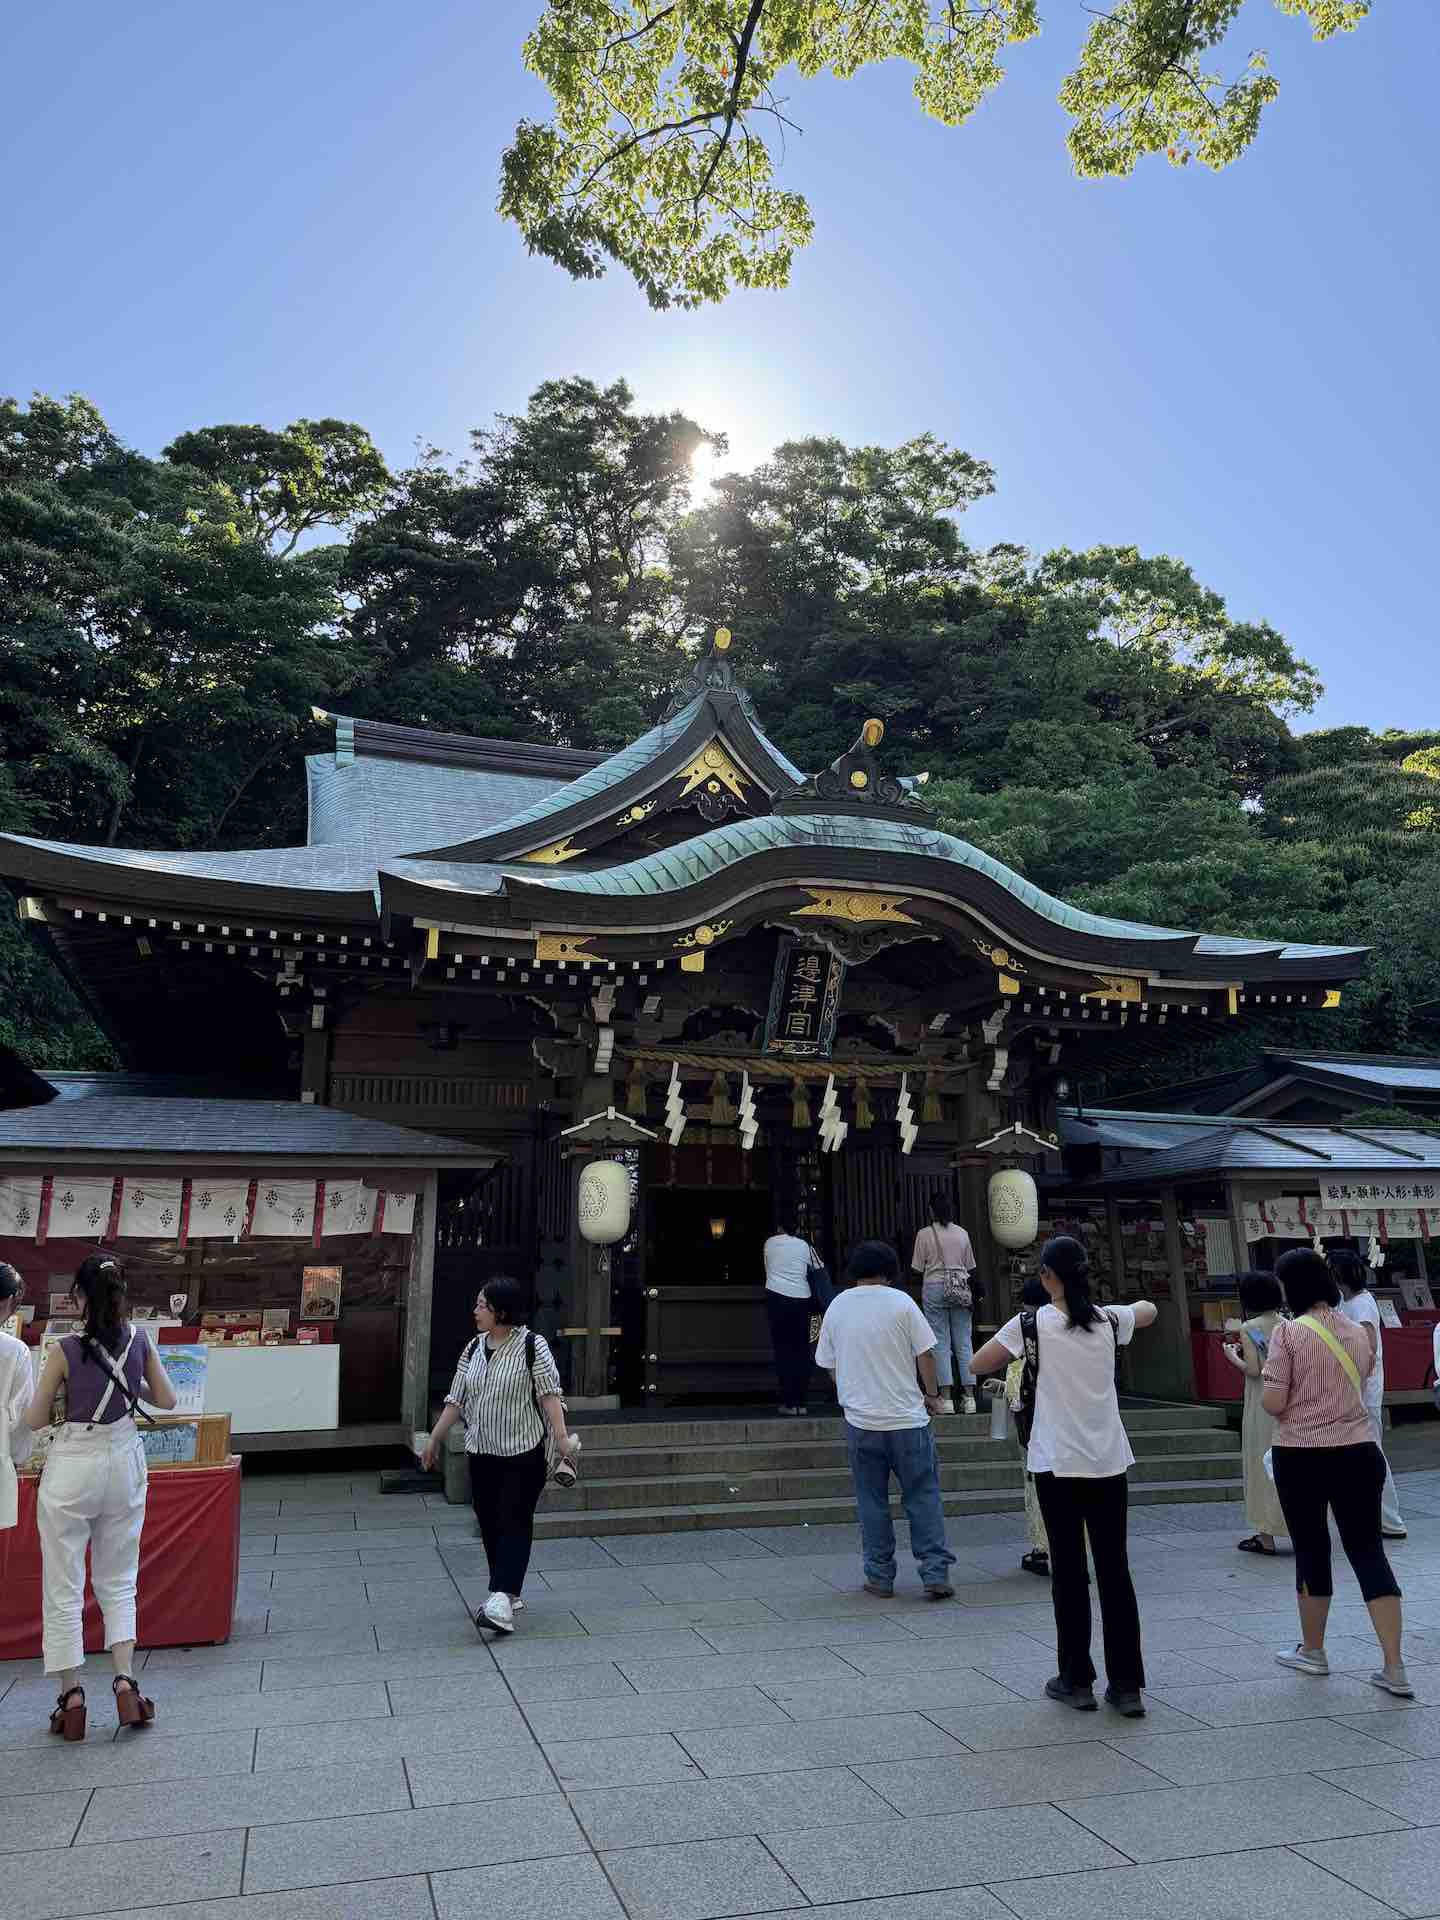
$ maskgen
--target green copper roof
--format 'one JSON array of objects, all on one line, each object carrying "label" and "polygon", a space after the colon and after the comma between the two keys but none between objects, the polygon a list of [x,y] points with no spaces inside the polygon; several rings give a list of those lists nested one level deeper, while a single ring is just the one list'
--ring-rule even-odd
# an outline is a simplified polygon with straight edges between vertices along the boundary
[{"label": "green copper roof", "polygon": [[1342,951],[1291,945],[1274,941],[1215,938],[1092,914],[1043,891],[975,846],[931,827],[854,815],[767,815],[727,823],[675,846],[622,865],[590,873],[560,871],[540,878],[529,867],[513,876],[564,893],[641,897],[661,895],[697,884],[737,861],[774,850],[809,846],[821,851],[850,849],[945,860],[984,875],[1038,915],[1072,931],[1101,938],[1163,941],[1194,940],[1196,953],[1309,955]]}]

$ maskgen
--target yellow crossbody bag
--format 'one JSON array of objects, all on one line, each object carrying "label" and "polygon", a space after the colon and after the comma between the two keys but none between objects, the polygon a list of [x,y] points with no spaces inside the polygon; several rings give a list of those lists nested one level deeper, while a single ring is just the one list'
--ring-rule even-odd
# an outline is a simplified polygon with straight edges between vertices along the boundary
[{"label": "yellow crossbody bag", "polygon": [[1334,1335],[1321,1323],[1309,1314],[1298,1316],[1295,1324],[1306,1327],[1321,1338],[1337,1359],[1357,1394],[1363,1400],[1363,1388],[1360,1374],[1352,1357]]}]

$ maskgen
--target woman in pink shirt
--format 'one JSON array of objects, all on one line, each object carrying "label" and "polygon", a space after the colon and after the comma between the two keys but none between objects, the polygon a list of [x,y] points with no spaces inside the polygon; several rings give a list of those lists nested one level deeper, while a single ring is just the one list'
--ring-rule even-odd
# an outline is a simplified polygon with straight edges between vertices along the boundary
[{"label": "woman in pink shirt", "polygon": [[1324,1642],[1333,1591],[1329,1513],[1333,1511],[1341,1542],[1368,1608],[1383,1653],[1383,1668],[1370,1676],[1372,1684],[1401,1699],[1414,1697],[1403,1663],[1401,1592],[1385,1554],[1381,1530],[1381,1498],[1386,1470],[1383,1456],[1373,1440],[1362,1385],[1376,1361],[1367,1332],[1339,1313],[1340,1291],[1323,1258],[1307,1248],[1284,1253],[1275,1267],[1293,1318],[1274,1327],[1263,1370],[1263,1408],[1276,1421],[1271,1454],[1276,1489],[1294,1548],[1301,1641],[1294,1651],[1277,1654],[1279,1664],[1309,1675],[1329,1675]]},{"label": "woman in pink shirt", "polygon": [[969,1285],[976,1264],[971,1241],[965,1229],[955,1223],[948,1201],[938,1196],[931,1204],[931,1222],[917,1234],[912,1255],[912,1270],[922,1275],[922,1311],[937,1339],[935,1354],[943,1414],[955,1412],[951,1389],[957,1370],[964,1390],[963,1412],[975,1413],[975,1378],[972,1367],[972,1304]]}]

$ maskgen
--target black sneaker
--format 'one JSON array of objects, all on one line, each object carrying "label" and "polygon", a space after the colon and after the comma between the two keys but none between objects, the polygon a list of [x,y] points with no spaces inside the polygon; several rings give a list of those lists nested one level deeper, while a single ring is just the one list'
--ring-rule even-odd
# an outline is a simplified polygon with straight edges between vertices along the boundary
[{"label": "black sneaker", "polygon": [[1107,1703],[1126,1718],[1145,1718],[1146,1710],[1139,1692],[1122,1690],[1106,1687],[1105,1698]]},{"label": "black sneaker", "polygon": [[1044,1691],[1047,1697],[1080,1711],[1098,1711],[1098,1705],[1091,1686],[1073,1686],[1057,1676],[1046,1682]]}]

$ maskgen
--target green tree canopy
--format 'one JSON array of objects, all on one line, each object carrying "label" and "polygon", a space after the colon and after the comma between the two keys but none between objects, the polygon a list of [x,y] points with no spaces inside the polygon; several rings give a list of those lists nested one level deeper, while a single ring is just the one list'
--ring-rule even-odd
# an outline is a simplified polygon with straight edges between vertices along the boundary
[{"label": "green tree canopy", "polygon": [[[827,75],[846,80],[868,65],[898,60],[912,69],[914,93],[923,110],[951,127],[961,125],[1004,77],[1006,50],[1040,33],[1037,0],[672,0],[553,0],[524,46],[525,63],[549,88],[556,110],[549,123],[523,121],[503,159],[499,210],[519,225],[529,245],[578,278],[597,278],[613,260],[632,275],[654,307],[695,307],[737,288],[787,285],[794,252],[810,240],[814,224],[805,198],[776,184],[771,145],[793,123],[786,85]],[[1148,154],[1221,169],[1249,146],[1279,86],[1262,51],[1237,52],[1230,39],[1243,0],[1117,0],[1102,10],[1076,2],[1076,24],[1086,28],[1079,56],[1058,97],[1072,120],[1067,144],[1077,172],[1086,177],[1126,175]],[[1371,0],[1274,0],[1282,14],[1305,16],[1317,41],[1359,25]]]}]

